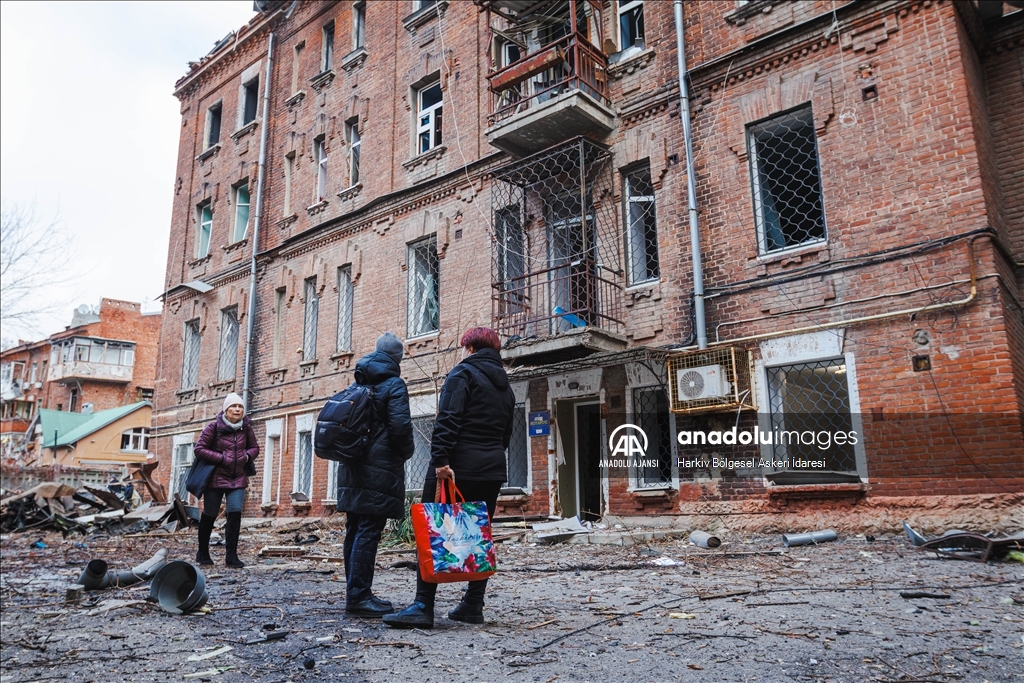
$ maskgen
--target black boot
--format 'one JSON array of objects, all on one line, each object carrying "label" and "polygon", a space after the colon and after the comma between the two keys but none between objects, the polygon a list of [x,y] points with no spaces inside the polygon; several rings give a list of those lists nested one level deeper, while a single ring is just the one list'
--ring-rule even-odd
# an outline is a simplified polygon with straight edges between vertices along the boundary
[{"label": "black boot", "polygon": [[196,555],[196,562],[200,565],[214,565],[213,561],[209,553],[209,543],[212,531],[217,517],[204,514],[200,517],[198,532],[198,549]]},{"label": "black boot", "polygon": [[416,601],[406,608],[399,612],[390,614],[383,615],[382,620],[387,626],[394,628],[411,628],[432,629],[434,621],[433,606],[429,607],[422,602]]},{"label": "black boot", "polygon": [[448,618],[455,621],[472,624],[484,624],[483,609],[483,604],[471,604],[463,600],[457,607],[448,613]]},{"label": "black boot", "polygon": [[227,567],[236,568],[243,568],[245,565],[238,559],[237,552],[237,547],[240,529],[241,519],[241,512],[231,512],[226,515],[225,535],[226,557],[225,562]]}]

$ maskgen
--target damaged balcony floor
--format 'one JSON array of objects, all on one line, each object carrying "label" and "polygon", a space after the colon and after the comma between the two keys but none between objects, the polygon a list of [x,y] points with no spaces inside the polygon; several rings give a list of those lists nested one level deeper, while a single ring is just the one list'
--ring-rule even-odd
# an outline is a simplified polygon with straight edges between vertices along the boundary
[{"label": "damaged balcony floor", "polygon": [[[489,584],[484,626],[469,626],[446,619],[461,594],[457,583],[440,586],[433,631],[389,630],[378,621],[344,618],[344,569],[340,564],[296,558],[263,559],[254,555],[261,546],[283,544],[278,530],[249,528],[241,540],[245,570],[206,567],[210,613],[175,617],[146,602],[147,584],[88,594],[80,605],[66,606],[63,594],[90,558],[107,559],[115,569],[129,568],[166,546],[172,559],[190,559],[195,553],[195,530],[164,537],[98,537],[62,539],[59,534],[15,534],[2,542],[2,683],[37,681],[320,681],[514,681],[550,683],[597,681],[1018,681],[1024,645],[1024,576],[1021,564],[1006,562],[985,564],[943,559],[910,548],[903,537],[848,538],[824,545],[782,549],[779,536],[727,537],[726,556],[676,539],[629,546],[499,544],[499,566],[504,568]],[[414,571],[391,564],[415,558],[412,552],[380,554],[374,592],[400,606],[412,599]],[[302,547],[310,554],[341,556],[341,529],[307,524],[294,530],[318,535],[319,543]],[[288,631],[286,638],[255,644],[242,644],[274,631]],[[900,591],[950,596],[905,599]],[[222,561],[224,548],[214,547],[213,556]],[[48,548],[31,547],[40,537]]]}]

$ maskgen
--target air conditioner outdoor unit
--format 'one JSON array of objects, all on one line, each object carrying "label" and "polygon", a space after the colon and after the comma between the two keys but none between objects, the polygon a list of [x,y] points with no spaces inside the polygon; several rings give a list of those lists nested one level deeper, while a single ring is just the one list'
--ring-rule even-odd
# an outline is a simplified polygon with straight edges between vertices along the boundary
[{"label": "air conditioner outdoor unit", "polygon": [[677,394],[681,400],[696,400],[710,398],[717,398],[728,395],[730,391],[730,384],[727,380],[725,370],[721,365],[715,364],[698,367],[678,369],[676,374],[677,388]]},{"label": "air conditioner outdoor unit", "polygon": [[670,408],[672,412],[689,414],[696,413],[725,411],[756,408],[752,395],[750,355],[746,349],[733,347],[719,347],[713,349],[695,350],[670,356],[666,359],[670,390]]}]

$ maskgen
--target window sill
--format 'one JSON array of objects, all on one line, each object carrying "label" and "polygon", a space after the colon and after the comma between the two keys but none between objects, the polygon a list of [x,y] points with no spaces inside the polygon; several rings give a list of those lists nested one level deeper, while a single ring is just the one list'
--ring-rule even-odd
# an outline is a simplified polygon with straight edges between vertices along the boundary
[{"label": "window sill", "polygon": [[209,385],[214,397],[226,396],[234,391],[235,382],[235,378],[232,379],[211,383]]},{"label": "window sill", "polygon": [[326,210],[329,202],[325,199],[321,199],[320,201],[310,206],[306,209],[308,215],[313,216],[318,214]]},{"label": "window sill", "polygon": [[272,385],[277,384],[283,384],[288,368],[275,368],[267,371],[267,374],[270,379]]},{"label": "window sill", "polygon": [[768,487],[769,497],[790,500],[828,499],[843,498],[859,498],[866,495],[867,487],[866,483],[833,483],[827,484],[774,485]]},{"label": "window sill", "polygon": [[303,361],[299,363],[300,371],[300,377],[314,376],[319,361],[315,359],[311,360]]},{"label": "window sill", "polygon": [[319,93],[324,89],[328,87],[334,79],[336,75],[334,71],[329,69],[316,75],[310,79],[310,84],[313,89]]},{"label": "window sill", "polygon": [[617,79],[632,74],[638,70],[647,68],[656,56],[656,52],[650,47],[639,48],[632,47],[615,54],[609,57],[608,75],[610,79]]},{"label": "window sill", "polygon": [[207,149],[197,156],[196,161],[203,162],[212,157],[216,156],[221,148],[221,144],[217,143]]},{"label": "window sill", "polygon": [[345,201],[356,197],[360,192],[363,187],[363,183],[357,183],[336,194],[341,201]]},{"label": "window sill", "polygon": [[786,265],[785,261],[793,260],[797,263],[801,262],[805,256],[812,256],[819,253],[822,250],[828,251],[828,244],[827,240],[818,240],[786,249],[765,254],[759,254],[755,257],[758,265],[765,266],[781,262]]},{"label": "window sill", "polygon": [[439,331],[437,330],[413,336],[408,336],[405,341],[406,344],[419,343],[436,339],[439,337]]},{"label": "window sill", "polygon": [[748,20],[761,14],[765,14],[771,12],[775,4],[781,4],[782,0],[752,0],[731,12],[726,13],[723,17],[727,23],[738,26],[745,24]]},{"label": "window sill", "polygon": [[306,91],[298,91],[287,99],[286,99],[284,103],[286,107],[290,108],[297,105],[303,101],[306,95]]},{"label": "window sill", "polygon": [[195,401],[198,398],[199,388],[184,389],[175,392],[177,399],[177,404],[180,405],[186,403]]},{"label": "window sill", "polygon": [[418,29],[439,15],[443,17],[449,5],[449,0],[437,0],[436,4],[424,7],[405,17],[402,21],[404,28],[414,35]]},{"label": "window sill", "polygon": [[295,512],[303,511],[307,511],[311,510],[312,506],[312,501],[292,501],[291,506]]},{"label": "window sill", "polygon": [[341,351],[329,357],[332,362],[333,362],[335,370],[341,370],[350,367],[352,358],[354,357],[354,351]]},{"label": "window sill", "polygon": [[294,213],[290,215],[282,218],[277,222],[277,226],[281,229],[286,229],[292,224],[298,220],[298,214]]},{"label": "window sill", "polygon": [[633,496],[640,497],[656,498],[669,496],[676,491],[676,488],[670,484],[661,484],[661,485],[638,488],[632,485],[627,489],[627,493]]},{"label": "window sill", "polygon": [[238,241],[221,247],[225,253],[230,253],[243,248],[248,244],[248,238],[244,238]]},{"label": "window sill", "polygon": [[402,166],[408,171],[413,171],[418,167],[431,161],[442,157],[448,148],[444,145],[438,145],[428,151],[402,163]]},{"label": "window sill", "polygon": [[233,133],[232,132],[231,138],[236,142],[240,140],[251,133],[258,127],[258,120],[254,120],[246,124]]},{"label": "window sill", "polygon": [[368,52],[365,47],[360,47],[351,52],[342,59],[341,68],[347,72],[350,72],[361,66],[366,60],[368,56]]},{"label": "window sill", "polygon": [[188,262],[189,268],[196,268],[203,265],[206,265],[211,259],[212,254],[209,253],[204,256],[200,257]]}]

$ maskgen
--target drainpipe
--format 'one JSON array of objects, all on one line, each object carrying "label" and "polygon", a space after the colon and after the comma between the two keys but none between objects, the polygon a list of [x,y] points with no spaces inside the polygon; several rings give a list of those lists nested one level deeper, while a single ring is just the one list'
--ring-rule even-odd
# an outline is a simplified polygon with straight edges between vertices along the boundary
[{"label": "drainpipe", "polygon": [[701,251],[700,247],[692,145],[692,138],[685,52],[683,12],[683,0],[674,0],[674,14],[676,34],[680,97],[680,117],[682,121],[685,145],[688,208],[693,276],[695,327],[698,349],[706,349],[708,344],[705,314],[705,306]]},{"label": "drainpipe", "polygon": [[271,73],[274,33],[269,33],[261,128],[256,195],[255,214],[253,220],[252,249],[245,349],[242,395],[245,411],[249,413],[249,390],[251,373],[256,305],[257,256],[259,249],[259,235],[262,215],[265,173],[265,164],[268,129],[271,82]]}]

